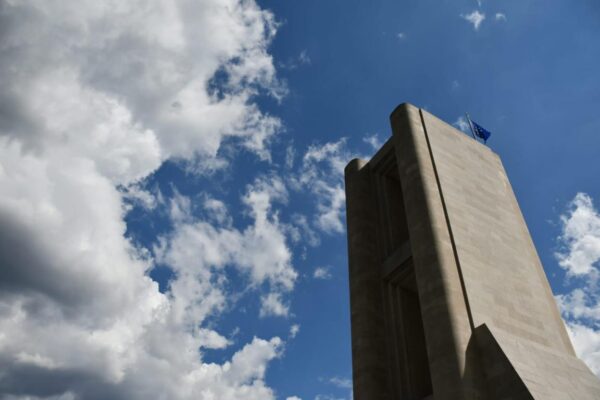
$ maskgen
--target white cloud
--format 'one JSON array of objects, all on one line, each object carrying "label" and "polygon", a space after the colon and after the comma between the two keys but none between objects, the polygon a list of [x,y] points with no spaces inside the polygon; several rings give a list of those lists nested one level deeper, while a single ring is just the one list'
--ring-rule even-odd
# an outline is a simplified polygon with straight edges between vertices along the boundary
[{"label": "white cloud", "polygon": [[210,218],[220,225],[231,226],[232,220],[228,213],[226,205],[222,201],[209,197],[205,197],[203,207],[208,213]]},{"label": "white cloud", "polygon": [[375,134],[365,136],[363,139],[363,142],[367,143],[371,146],[373,150],[379,150],[380,147],[384,144],[379,137],[378,133],[373,133]]},{"label": "white cloud", "polygon": [[[238,136],[248,148],[268,158],[265,142],[279,126],[279,121],[262,114],[250,100],[258,85],[274,93],[279,88],[271,58],[265,49],[277,29],[272,14],[264,12],[253,3],[230,0],[227,4],[207,0],[192,4],[165,0],[151,5],[141,1],[121,2],[118,7],[91,1],[83,2],[75,9],[67,4],[47,2],[34,5],[24,2],[2,8],[8,30],[4,38],[4,51],[12,51],[3,56],[0,70],[3,76],[2,104],[14,108],[10,121],[4,121],[4,134],[17,135],[29,146],[42,147],[68,142],[69,148],[78,147],[78,154],[85,154],[93,159],[104,174],[121,181],[143,176],[156,167],[156,163],[167,157],[215,156],[223,136]],[[222,96],[217,98],[206,84],[220,67],[228,73],[228,79],[221,88]],[[15,65],[29,65],[28,69],[14,68]]]},{"label": "white cloud", "polygon": [[329,382],[340,388],[349,389],[353,388],[352,387],[352,380],[347,378],[335,377],[334,377],[329,380]]},{"label": "white cloud", "polygon": [[288,316],[289,312],[289,306],[285,304],[282,299],[282,295],[279,293],[270,293],[265,296],[262,296],[261,299],[260,317],[275,316],[279,316],[284,317]]},{"label": "white cloud", "polygon": [[137,182],[122,188],[123,195],[125,199],[130,202],[147,210],[153,210],[157,205],[160,200],[159,190],[157,189],[155,194],[150,191],[143,188],[141,182]]},{"label": "white cloud", "polygon": [[507,19],[505,14],[503,13],[496,13],[495,16],[495,20],[498,21],[506,21]]},{"label": "white cloud", "polygon": [[[177,230],[164,238],[157,258],[174,268],[176,275],[167,293],[160,293],[157,284],[146,275],[154,263],[147,250],[135,247],[125,236],[126,198],[155,208],[160,194],[145,191],[137,184],[168,159],[184,160],[213,168],[225,165],[218,153],[223,139],[230,138],[262,159],[270,160],[268,144],[281,125],[277,119],[263,113],[252,100],[259,90],[279,98],[285,93],[267,49],[277,27],[272,14],[260,9],[254,1],[223,0],[98,2],[89,0],[76,3],[23,1],[4,3],[0,11],[3,32],[0,47],[0,258],[3,266],[0,276],[0,357],[3,361],[2,397],[17,395],[32,398],[112,398],[119,399],[168,398],[271,399],[275,396],[263,380],[269,361],[281,354],[283,344],[279,338],[252,340],[223,365],[202,363],[202,348],[222,348],[230,343],[218,332],[201,326],[206,317],[226,307],[227,297],[219,271],[229,261],[248,274],[252,282],[267,282],[271,290],[290,291],[296,277],[276,216],[271,215],[269,199],[282,196],[255,185],[248,189],[244,201],[255,223],[242,232],[229,228],[218,203],[205,204],[217,225],[193,218],[189,201],[179,194],[170,211]],[[210,250],[198,257],[185,243],[199,246],[217,244],[224,254]],[[219,70],[226,76],[222,81],[212,79]]]},{"label": "white cloud", "polygon": [[[160,239],[160,244],[155,250],[157,259],[171,266],[180,276],[185,273],[206,274],[203,280],[197,275],[193,281],[197,285],[205,279],[210,290],[215,290],[212,273],[215,269],[219,270],[230,265],[247,274],[252,285],[257,287],[268,282],[273,290],[288,291],[292,289],[297,275],[291,264],[291,253],[287,246],[283,227],[272,207],[273,202],[286,200],[287,192],[281,180],[275,177],[257,179],[253,185],[249,185],[242,200],[254,222],[243,230],[239,230],[226,224],[222,226],[212,224],[206,221],[181,212],[180,209],[185,207],[175,206],[171,207],[175,227],[172,233]],[[190,199],[176,194],[172,201],[173,204],[188,204]],[[186,287],[195,295],[199,287]],[[222,210],[225,221],[229,218],[226,210]],[[172,285],[174,291],[177,284],[178,278]],[[269,304],[274,305],[274,299],[270,298]],[[186,285],[192,284],[186,281]]]},{"label": "white cloud", "polygon": [[466,133],[470,133],[470,129],[469,124],[467,120],[464,116],[460,116],[453,124],[455,127]]},{"label": "white cloud", "polygon": [[562,231],[558,239],[563,249],[555,255],[561,266],[566,269],[569,280],[569,286],[573,288],[569,293],[556,295],[556,299],[567,326],[568,331],[578,356],[583,359],[596,375],[600,376],[600,293],[598,289],[598,262],[600,258],[600,216],[594,206],[591,198],[586,193],[578,193],[569,204],[565,213],[561,215]]},{"label": "white cloud", "polygon": [[309,189],[316,198],[317,214],[315,218],[315,225],[321,230],[327,233],[342,233],[344,229],[344,220],[345,192],[343,186],[343,172],[346,165],[352,157],[350,153],[346,148],[346,139],[342,138],[336,142],[330,142],[323,145],[311,145],[304,155],[300,175],[292,184],[299,188]]},{"label": "white cloud", "polygon": [[181,195],[175,188],[174,193],[172,197],[169,201],[168,209],[171,220],[175,223],[180,223],[188,221],[192,218],[192,202],[190,198],[186,196]]},{"label": "white cloud", "polygon": [[567,329],[574,346],[575,350],[578,355],[590,368],[596,375],[600,377],[600,329],[595,329],[589,326],[588,326],[574,322],[570,323],[567,323]]},{"label": "white cloud", "polygon": [[300,400],[302,399],[296,396],[290,396],[292,397],[287,397],[286,400]]},{"label": "white cloud", "polygon": [[478,10],[473,10],[470,14],[462,15],[461,13],[461,17],[467,21],[472,24],[475,30],[478,30],[481,24],[485,19],[486,18],[484,13],[480,13]]},{"label": "white cloud", "polygon": [[314,165],[315,163],[322,162],[329,166],[332,170],[334,172],[338,174],[342,174],[347,162],[345,158],[348,154],[346,147],[346,138],[342,138],[335,142],[330,142],[323,144],[309,146],[309,147],[303,158],[306,163],[310,166]]},{"label": "white cloud", "polygon": [[313,273],[313,278],[318,279],[326,280],[327,279],[331,279],[332,276],[330,272],[330,268],[328,267],[316,267]]},{"label": "white cloud", "polygon": [[571,293],[556,296],[556,299],[566,324],[568,332],[577,354],[590,368],[594,373],[600,377],[600,300],[597,289],[584,283],[582,287],[574,289]]},{"label": "white cloud", "polygon": [[198,329],[198,339],[201,347],[212,349],[219,349],[226,348],[230,343],[228,339],[222,336],[216,332],[212,330],[208,329]]},{"label": "white cloud", "polygon": [[569,205],[567,212],[561,216],[562,229],[562,233],[559,239],[562,249],[556,255],[559,261],[559,265],[565,269],[568,274],[576,276],[593,274],[597,274],[598,261],[600,261],[600,215],[594,207],[592,200],[586,193],[578,193]]},{"label": "white cloud", "polygon": [[406,35],[404,32],[400,32],[396,35],[399,40],[403,40],[406,39],[407,36]]},{"label": "white cloud", "polygon": [[[347,399],[352,400],[353,398],[353,387],[352,380],[347,378],[339,377],[335,377],[329,378],[326,382],[335,386],[340,389],[348,390],[349,392]],[[340,397],[329,394],[318,394],[315,398],[315,400],[346,400],[345,396],[344,398]],[[319,380],[323,381],[322,377]]]},{"label": "white cloud", "polygon": [[577,288],[568,294],[564,295],[557,295],[556,298],[563,315],[567,318],[572,319],[585,319],[600,322],[600,302],[597,296],[588,293],[581,288]]},{"label": "white cloud", "polygon": [[338,185],[334,187],[329,186],[323,181],[319,181],[315,188],[327,201],[318,204],[318,209],[320,214],[317,221],[317,226],[326,232],[331,232],[340,233],[344,232],[344,225],[343,221],[344,217],[345,196],[345,192],[342,186]]},{"label": "white cloud", "polygon": [[293,241],[297,243],[301,242],[309,246],[314,247],[320,245],[320,238],[316,231],[313,229],[311,227],[306,216],[298,213],[294,213],[291,218],[292,222],[288,225],[289,229],[288,233]]},{"label": "white cloud", "polygon": [[300,330],[300,325],[298,324],[293,324],[290,329],[289,337],[292,339],[296,337]]},{"label": "white cloud", "polygon": [[[319,231],[329,234],[339,234],[344,232],[345,208],[344,169],[348,162],[354,158],[359,157],[366,158],[350,151],[347,145],[347,138],[343,137],[336,141],[328,142],[323,144],[319,143],[310,145],[302,157],[302,163],[295,174],[288,178],[289,187],[294,190],[307,192],[312,195],[316,210],[315,214],[310,222]],[[297,215],[293,222],[297,232],[303,231],[303,237],[310,246],[319,245],[319,238],[315,233],[306,223],[306,217]],[[363,141],[378,149],[381,144],[377,134],[365,136]]]},{"label": "white cloud", "polygon": [[269,341],[254,338],[254,340],[233,356],[230,364],[230,368],[226,370],[226,379],[236,382],[248,382],[255,378],[263,379],[266,370],[264,361],[277,357],[281,349],[282,343],[279,338],[274,338]]}]

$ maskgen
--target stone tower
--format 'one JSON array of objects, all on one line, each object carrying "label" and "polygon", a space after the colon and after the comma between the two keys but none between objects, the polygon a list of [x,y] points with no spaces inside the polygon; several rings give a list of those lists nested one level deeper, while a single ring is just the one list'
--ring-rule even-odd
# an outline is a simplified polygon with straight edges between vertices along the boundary
[{"label": "stone tower", "polygon": [[430,114],[409,104],[402,104],[391,115],[393,135],[369,161],[353,159],[345,169],[347,206],[354,396],[355,400],[496,399],[600,399],[600,382],[575,354],[524,220],[499,157],[488,148]]}]

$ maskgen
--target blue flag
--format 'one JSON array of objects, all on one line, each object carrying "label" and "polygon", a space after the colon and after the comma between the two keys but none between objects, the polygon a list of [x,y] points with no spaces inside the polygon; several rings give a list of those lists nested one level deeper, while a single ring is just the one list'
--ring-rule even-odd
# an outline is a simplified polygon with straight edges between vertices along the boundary
[{"label": "blue flag", "polygon": [[487,141],[491,135],[491,133],[473,121],[471,121],[473,126],[474,132],[476,136],[484,140],[484,143],[488,142]]}]

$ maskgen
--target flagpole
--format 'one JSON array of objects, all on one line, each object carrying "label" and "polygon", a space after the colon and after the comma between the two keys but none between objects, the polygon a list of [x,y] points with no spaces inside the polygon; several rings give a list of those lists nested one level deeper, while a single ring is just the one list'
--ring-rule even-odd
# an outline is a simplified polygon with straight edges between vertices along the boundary
[{"label": "flagpole", "polygon": [[470,129],[473,139],[477,140],[475,134],[474,130],[470,117],[468,113],[465,113],[467,120],[469,124]]}]

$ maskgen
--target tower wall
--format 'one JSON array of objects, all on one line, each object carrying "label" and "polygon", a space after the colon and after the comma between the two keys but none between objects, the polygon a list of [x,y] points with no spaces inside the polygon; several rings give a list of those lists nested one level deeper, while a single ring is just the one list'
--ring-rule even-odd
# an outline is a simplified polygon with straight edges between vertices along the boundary
[{"label": "tower wall", "polygon": [[[600,382],[575,355],[526,225],[499,157],[488,148],[430,114],[409,104],[402,104],[391,114],[393,136],[369,162],[354,160],[346,169],[354,379],[355,399],[422,399],[432,390],[434,399],[593,399],[600,398]],[[409,327],[422,322],[422,330]],[[421,366],[426,353],[427,368]]]},{"label": "tower wall", "polygon": [[358,399],[390,400],[388,377],[388,368],[385,341],[385,332],[380,270],[375,267],[378,263],[377,241],[371,240],[376,234],[376,220],[375,199],[373,195],[370,168],[364,160],[353,160],[346,168],[347,215],[351,313],[354,396]]}]

